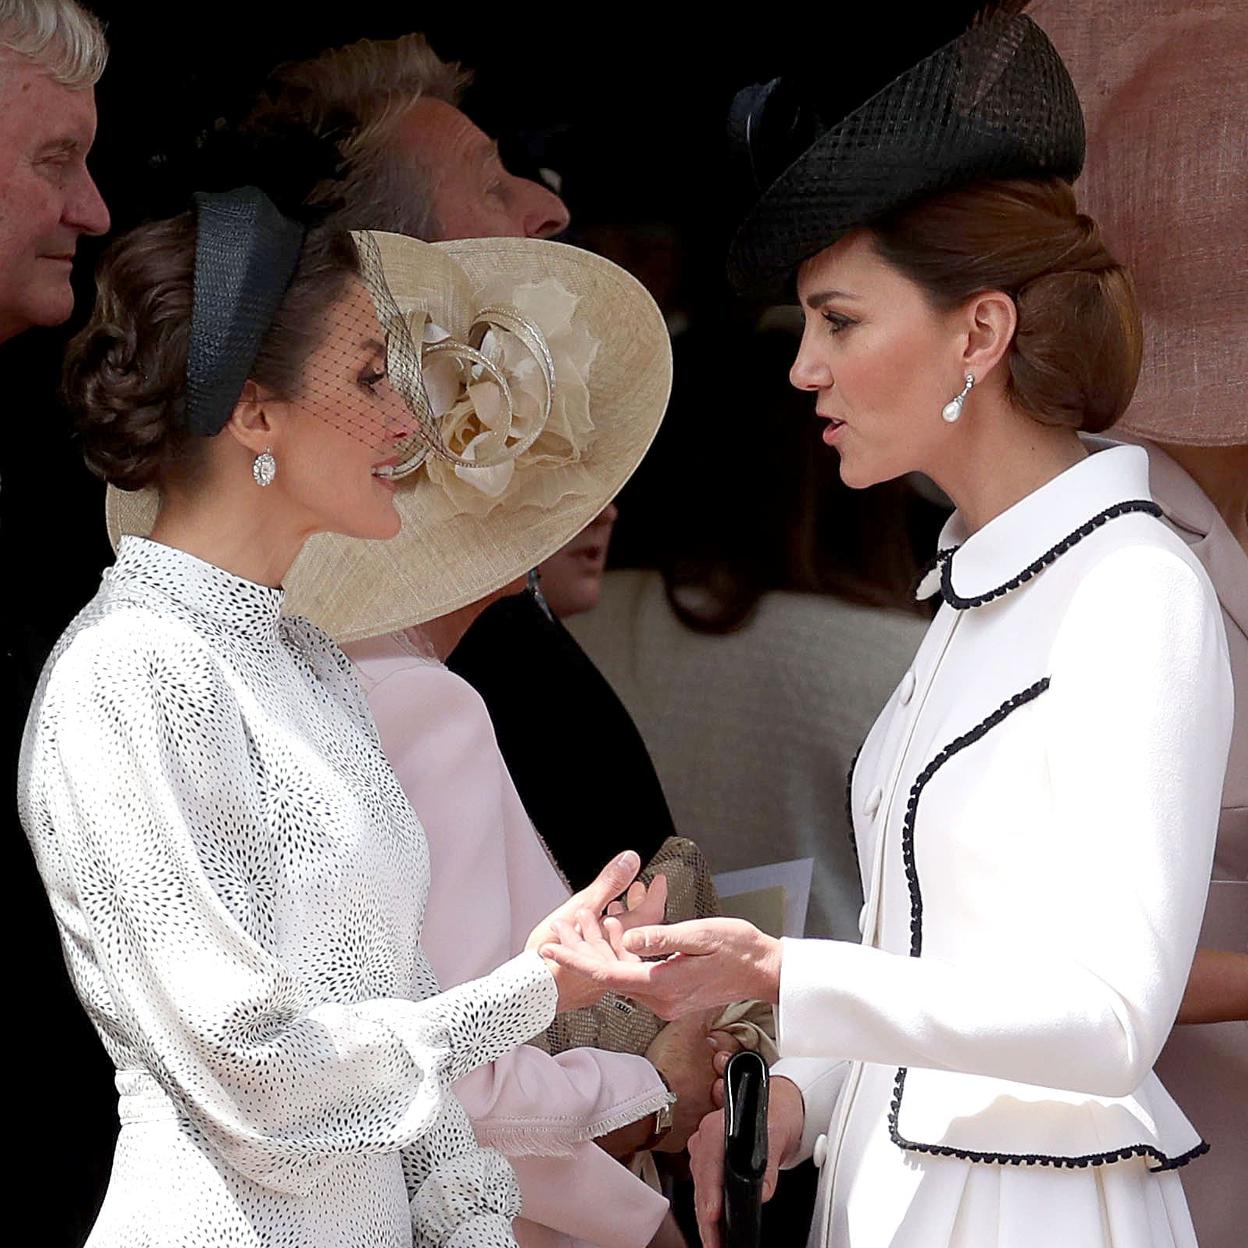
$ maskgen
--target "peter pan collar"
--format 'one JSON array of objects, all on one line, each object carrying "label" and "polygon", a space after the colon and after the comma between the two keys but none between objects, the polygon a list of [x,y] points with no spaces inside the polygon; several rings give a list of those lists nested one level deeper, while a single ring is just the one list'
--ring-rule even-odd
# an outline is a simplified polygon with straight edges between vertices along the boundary
[{"label": "peter pan collar", "polygon": [[916,597],[927,598],[939,591],[946,603],[958,610],[979,607],[1021,587],[1090,533],[1116,517],[1140,511],[1159,517],[1161,511],[1149,493],[1148,456],[1140,447],[1115,446],[1094,452],[1005,511],[968,537],[960,512],[954,512],[942,530],[935,563],[919,584]]}]

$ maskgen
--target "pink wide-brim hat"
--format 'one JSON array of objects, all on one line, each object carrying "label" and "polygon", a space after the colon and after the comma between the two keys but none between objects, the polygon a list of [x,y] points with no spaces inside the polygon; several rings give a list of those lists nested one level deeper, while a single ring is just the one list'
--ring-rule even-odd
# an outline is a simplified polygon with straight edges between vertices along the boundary
[{"label": "pink wide-brim hat", "polygon": [[1038,0],[1029,11],[1045,29],[1071,72],[1084,108],[1088,134],[1087,160],[1077,188],[1084,209],[1100,223],[1111,252],[1130,269],[1136,283],[1145,330],[1144,364],[1135,398],[1115,428],[1163,442],[1211,446],[1248,444],[1248,7],[1240,0],[1116,0]]}]

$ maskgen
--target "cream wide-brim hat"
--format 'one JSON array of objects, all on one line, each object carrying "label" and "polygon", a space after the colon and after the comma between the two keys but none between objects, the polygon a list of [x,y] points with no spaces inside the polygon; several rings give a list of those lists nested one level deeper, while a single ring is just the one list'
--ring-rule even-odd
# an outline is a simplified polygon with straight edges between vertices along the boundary
[{"label": "cream wide-brim hat", "polygon": [[[575,488],[547,505],[510,504],[506,494],[484,516],[454,510],[424,468],[398,481],[395,501],[403,523],[398,536],[382,542],[322,533],[310,539],[285,579],[284,613],[308,617],[341,644],[403,630],[482,599],[514,581],[562,547],[600,513],[633,473],[655,436],[670,396],[672,369],[670,340],[661,312],[640,282],[614,263],[582,249],[540,239],[474,239],[431,244],[393,234],[369,232],[379,251],[386,284],[401,313],[427,311],[430,320],[456,337],[466,334],[487,290],[496,304],[500,282],[513,289],[553,279],[577,300],[573,321],[599,344],[587,377],[589,411],[594,427],[592,438],[572,467],[534,465],[526,471],[546,474],[545,494],[559,495],[559,474],[575,472]],[[147,536],[154,522],[159,499],[155,489],[127,493],[110,487],[105,501],[109,534],[114,546],[124,534]]]}]

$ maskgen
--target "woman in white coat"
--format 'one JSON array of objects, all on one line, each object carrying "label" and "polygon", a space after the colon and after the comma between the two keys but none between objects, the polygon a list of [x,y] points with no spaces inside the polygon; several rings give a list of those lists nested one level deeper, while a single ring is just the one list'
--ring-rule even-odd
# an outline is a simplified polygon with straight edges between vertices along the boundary
[{"label": "woman in white coat", "polygon": [[[1206,1148],[1151,1071],[1182,1000],[1204,907],[1231,726],[1230,675],[1218,603],[1199,560],[1158,518],[1142,449],[1119,446],[1089,454],[1078,433],[1105,430],[1128,405],[1139,368],[1140,328],[1131,285],[1070,190],[1084,155],[1079,105],[1060,59],[1032,21],[1007,11],[980,22],[815,140],[765,193],[734,244],[733,267],[742,281],[796,279],[806,328],[791,380],[813,394],[846,483],[861,487],[914,470],[931,476],[957,504],[920,592],[943,600],[914,661],[868,736],[851,775],[850,806],[866,899],[861,942],[773,940],[734,920],[608,933],[622,956],[603,981],[668,1015],[745,994],[777,1003],[780,1049],[769,1120],[772,1168],[812,1156],[823,1171],[810,1243],[868,1248],[967,1245],[1164,1248],[1195,1243],[1177,1171]],[[723,1123],[709,1116],[692,1144],[704,1244],[718,1243]],[[565,930],[556,958],[587,967],[588,947]]]}]

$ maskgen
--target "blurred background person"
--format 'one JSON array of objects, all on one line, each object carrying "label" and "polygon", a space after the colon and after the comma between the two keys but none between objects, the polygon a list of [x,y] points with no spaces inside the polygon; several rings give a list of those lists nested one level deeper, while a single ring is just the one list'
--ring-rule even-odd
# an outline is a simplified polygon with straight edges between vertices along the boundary
[{"label": "blurred background person", "polygon": [[[47,439],[68,440],[67,424],[53,401],[59,370],[59,351],[43,359],[37,330],[60,326],[74,311],[74,270],[91,272],[78,256],[80,241],[104,234],[110,217],[87,164],[96,134],[95,90],[109,53],[99,21],[75,0],[0,0],[0,343],[8,343],[3,353],[7,447],[0,486],[0,532],[5,570],[18,581],[28,572],[20,516],[57,517],[66,479],[56,462],[37,453]],[[38,1014],[44,1038],[30,1078],[19,1081],[14,1111],[28,1126],[27,1142],[10,1176],[16,1189],[38,1193],[48,1180],[44,1159],[64,1147],[64,1123],[74,1122],[74,1188],[50,1202],[43,1229],[56,1242],[85,1236],[107,1177],[115,1126],[115,1098],[109,1092],[106,1060],[68,982],[41,886],[13,804],[20,737],[31,693],[54,633],[45,623],[40,604],[57,579],[41,561],[42,578],[22,581],[35,589],[18,608],[9,602],[0,619],[4,713],[2,732],[6,794],[4,873],[8,883],[10,936],[24,956],[14,959],[15,994]],[[79,459],[71,464],[71,480],[86,476]]]},{"label": "blurred background person", "polygon": [[[342,177],[322,188],[321,197],[340,205],[333,218],[342,224],[406,232],[431,241],[509,235],[551,237],[568,227],[569,211],[553,190],[504,168],[498,146],[457,107],[470,75],[458,65],[442,61],[419,33],[390,41],[362,41],[277,70],[245,127],[255,130],[298,124],[318,134],[335,134],[344,157]],[[598,859],[632,846],[648,861],[674,829],[654,769],[619,699],[564,629],[527,594],[486,604],[475,623],[469,610],[458,617],[466,631],[448,658],[448,665],[478,690],[488,706],[503,754],[526,809],[572,885],[595,874]],[[590,842],[584,834],[587,798],[608,788],[613,794]],[[546,766],[552,754],[568,762],[568,770],[554,777]],[[587,745],[591,737],[606,734],[613,746],[605,751]],[[522,649],[529,661],[519,670],[505,657]],[[534,706],[541,706],[542,731],[533,732]],[[530,694],[536,685],[545,691],[539,703]]]},{"label": "blurred background person", "polygon": [[83,235],[102,235],[109,227],[109,215],[86,164],[97,130],[94,89],[106,62],[107,49],[99,23],[73,0],[0,0],[0,342],[36,325],[57,326],[69,318],[74,306],[70,280],[78,239]]},{"label": "blurred background person", "polygon": [[593,610],[599,603],[612,532],[619,514],[617,506],[611,502],[594,520],[557,552],[540,563],[538,569],[541,594],[554,615],[561,620]]},{"label": "blurred background person", "polygon": [[1236,715],[1204,926],[1177,1025],[1157,1064],[1158,1075],[1211,1147],[1210,1155],[1184,1172],[1184,1185],[1201,1248],[1232,1248],[1243,1243],[1248,1219],[1248,898],[1248,159],[1245,155],[1245,118],[1248,114],[1248,12],[1239,4],[1206,0],[1195,6],[1168,0],[1110,0],[1091,11],[1063,0],[1044,0],[1035,11],[1068,65],[1086,106],[1090,150],[1079,190],[1136,281],[1145,333],[1144,362],[1137,395],[1108,436],[1135,441],[1148,451],[1151,492],[1171,524],[1206,568],[1222,607],[1235,687]]}]

